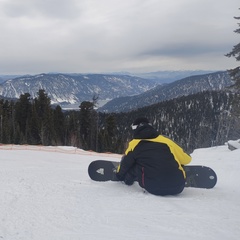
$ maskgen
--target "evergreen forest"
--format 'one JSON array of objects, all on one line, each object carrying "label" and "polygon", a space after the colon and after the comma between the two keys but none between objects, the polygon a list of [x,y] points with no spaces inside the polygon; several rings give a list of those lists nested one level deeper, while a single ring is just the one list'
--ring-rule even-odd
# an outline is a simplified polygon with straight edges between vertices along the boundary
[{"label": "evergreen forest", "polygon": [[236,93],[221,91],[203,92],[166,101],[125,113],[103,113],[99,112],[95,109],[96,99],[92,101],[85,101],[80,104],[78,111],[63,111],[60,106],[51,107],[51,101],[47,94],[44,90],[39,90],[37,97],[33,99],[29,93],[22,94],[17,101],[12,100],[0,99],[0,143],[5,144],[24,144],[52,146],[73,146],[87,150],[91,150],[99,152],[106,152],[123,153],[127,146],[127,142],[132,138],[131,123],[138,117],[143,116],[147,117],[160,134],[166,135],[182,146],[186,151],[190,153],[197,148],[207,147],[224,144],[228,139],[238,139],[240,134],[240,127],[239,114],[235,114],[234,106],[236,106]]}]

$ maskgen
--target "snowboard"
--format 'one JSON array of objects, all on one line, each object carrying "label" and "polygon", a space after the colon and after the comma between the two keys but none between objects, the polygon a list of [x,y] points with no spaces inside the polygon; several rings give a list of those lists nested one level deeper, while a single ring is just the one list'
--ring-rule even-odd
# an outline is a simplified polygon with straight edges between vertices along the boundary
[{"label": "snowboard", "polygon": [[[187,165],[183,167],[186,173],[186,178],[185,187],[204,188],[208,189],[212,188],[216,185],[217,181],[217,176],[213,169],[210,168],[210,167],[198,165]],[[116,169],[119,164],[119,162],[114,161],[100,160],[96,160],[92,162],[91,162],[88,168],[88,173],[90,178],[95,181],[119,181],[116,176]]]}]

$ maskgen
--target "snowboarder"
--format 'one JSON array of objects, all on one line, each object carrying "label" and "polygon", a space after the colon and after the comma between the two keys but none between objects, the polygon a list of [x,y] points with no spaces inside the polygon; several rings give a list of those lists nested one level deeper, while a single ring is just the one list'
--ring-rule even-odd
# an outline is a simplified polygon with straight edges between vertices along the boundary
[{"label": "snowboarder", "polygon": [[118,167],[116,176],[119,180],[124,182],[127,185],[132,185],[136,179],[140,186],[149,192],[155,195],[173,195],[181,193],[185,186],[185,181],[186,175],[182,165],[188,164],[191,160],[191,156],[184,152],[183,149],[170,139],[162,135],[159,135],[157,131],[153,128],[148,119],[144,117],[141,117],[136,119],[132,125],[133,133],[133,140],[130,141],[127,149]]}]

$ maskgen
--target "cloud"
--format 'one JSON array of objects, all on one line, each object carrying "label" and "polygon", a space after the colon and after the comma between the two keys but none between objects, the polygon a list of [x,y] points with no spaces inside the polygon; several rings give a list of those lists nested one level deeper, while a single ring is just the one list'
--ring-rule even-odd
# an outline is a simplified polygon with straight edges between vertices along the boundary
[{"label": "cloud", "polygon": [[239,16],[239,0],[225,1],[205,0],[147,0],[61,0],[0,0],[0,30],[1,34],[0,43],[0,73],[25,70],[25,73],[55,71],[64,71],[87,72],[125,70],[164,70],[170,67],[173,69],[181,67],[192,69],[198,66],[197,59],[205,57],[212,59],[210,64],[198,64],[202,68],[214,68],[223,67],[232,64],[231,60],[224,58],[224,54],[229,51],[238,40],[233,30],[237,28],[237,23],[232,16]]},{"label": "cloud", "polygon": [[4,12],[7,17],[17,18],[21,17],[30,18],[38,17],[57,18],[62,19],[71,18],[75,17],[79,15],[79,10],[75,0],[50,0],[46,1],[40,0],[20,0],[22,1],[14,0],[6,0],[2,5],[3,12]]}]

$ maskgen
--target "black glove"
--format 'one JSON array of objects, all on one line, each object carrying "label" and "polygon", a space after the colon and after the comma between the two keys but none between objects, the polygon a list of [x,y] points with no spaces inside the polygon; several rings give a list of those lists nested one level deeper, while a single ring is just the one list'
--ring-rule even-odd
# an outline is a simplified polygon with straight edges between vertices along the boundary
[{"label": "black glove", "polygon": [[135,177],[128,173],[125,175],[124,182],[125,184],[129,186],[133,185],[133,184],[136,179]]}]

